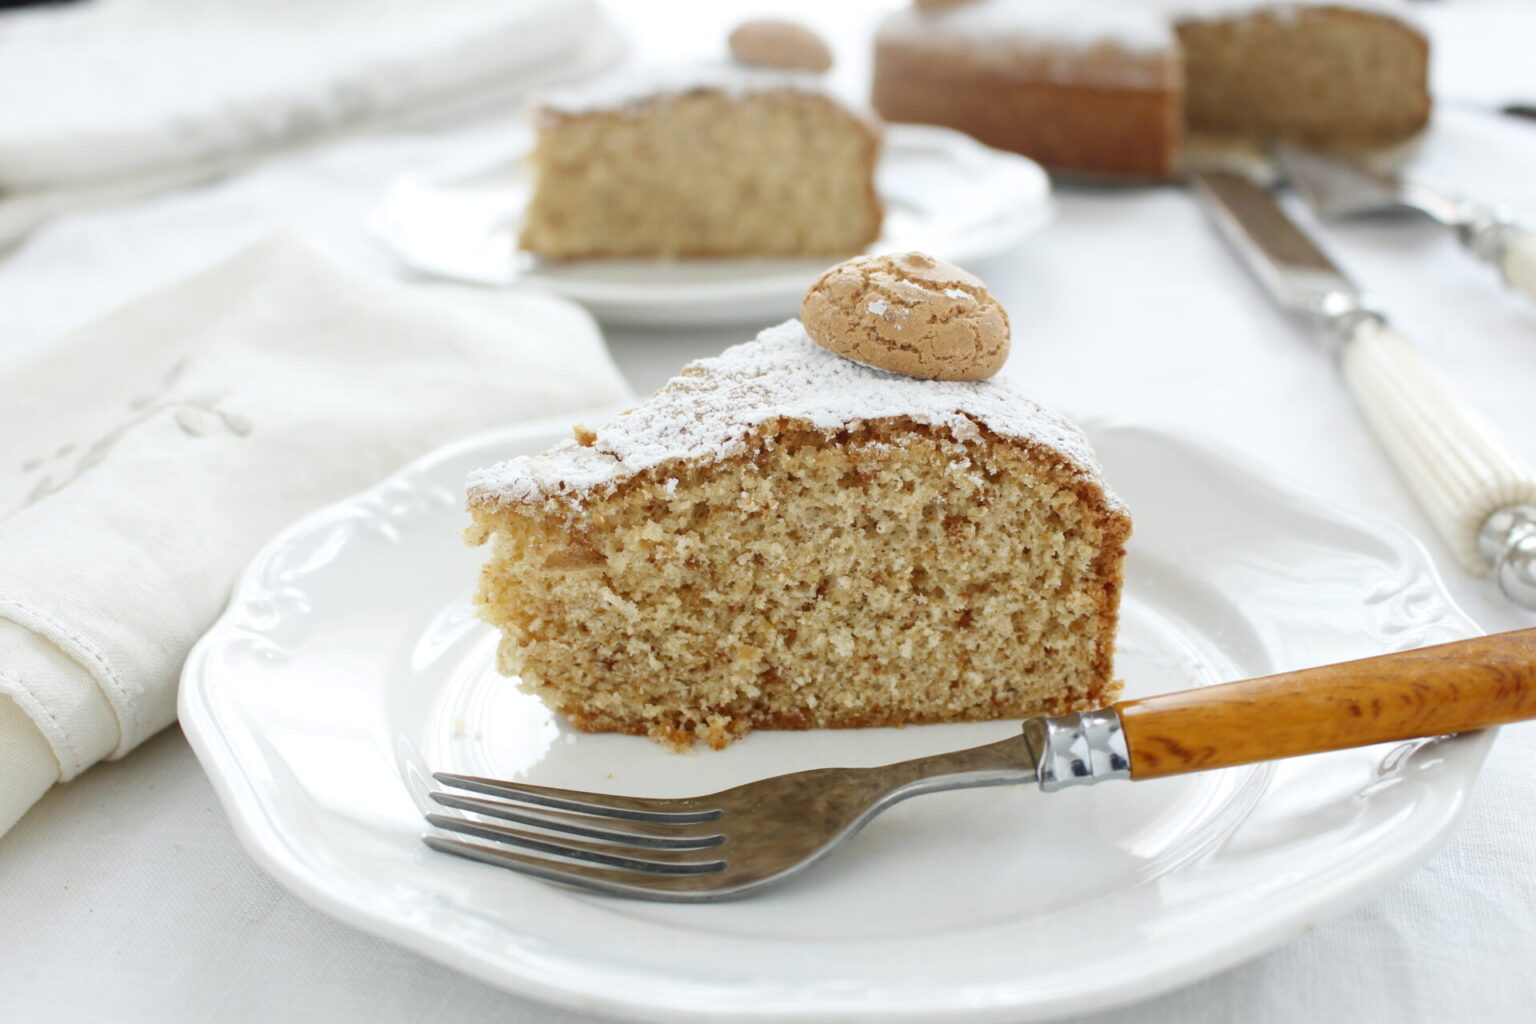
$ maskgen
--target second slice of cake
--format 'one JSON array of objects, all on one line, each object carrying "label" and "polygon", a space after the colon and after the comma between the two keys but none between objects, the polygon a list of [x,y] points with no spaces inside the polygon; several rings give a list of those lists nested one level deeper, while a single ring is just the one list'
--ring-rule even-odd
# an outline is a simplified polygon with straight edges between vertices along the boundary
[{"label": "second slice of cake", "polygon": [[537,137],[530,164],[535,185],[519,240],[520,246],[546,259],[847,256],[860,251],[879,237],[882,213],[873,178],[881,137],[876,123],[832,98],[819,74],[720,64],[627,71],[584,87],[546,96],[533,108]]},{"label": "second slice of cake", "polygon": [[815,344],[798,321],[789,321],[715,358],[694,363],[644,404],[539,456],[514,459],[471,476],[472,542],[494,541],[479,595],[485,617],[503,631],[498,664],[583,730],[645,734],[677,748],[702,740],[717,749],[750,729],[879,726],[1019,717],[1102,706],[1114,699],[1113,649],[1128,512],[1106,487],[1084,436],[1068,422],[998,381],[920,380],[853,362]]}]

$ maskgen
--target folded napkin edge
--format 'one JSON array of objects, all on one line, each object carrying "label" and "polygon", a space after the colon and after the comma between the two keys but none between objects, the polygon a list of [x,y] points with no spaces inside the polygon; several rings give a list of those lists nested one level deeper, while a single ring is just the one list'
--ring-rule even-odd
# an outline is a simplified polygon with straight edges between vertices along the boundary
[{"label": "folded napkin edge", "polygon": [[[86,676],[109,704],[117,724],[118,737],[109,756],[118,757],[126,752],[125,742],[140,726],[138,712],[132,695],[103,654],[85,637],[45,611],[0,594],[0,625],[9,623],[55,648],[57,656],[48,656],[49,672],[56,675],[67,672],[66,662],[80,674]],[[56,730],[58,739],[51,744],[59,757],[66,779],[73,777],[104,754],[91,755],[77,749],[68,732]],[[26,694],[30,690],[24,681],[0,672],[0,685],[8,679]],[[53,740],[52,732],[34,715],[39,728]]]},{"label": "folded napkin edge", "polygon": [[31,715],[8,695],[0,692],[0,778],[4,778],[5,784],[0,790],[0,836],[4,833],[61,778],[59,764],[48,742]]}]

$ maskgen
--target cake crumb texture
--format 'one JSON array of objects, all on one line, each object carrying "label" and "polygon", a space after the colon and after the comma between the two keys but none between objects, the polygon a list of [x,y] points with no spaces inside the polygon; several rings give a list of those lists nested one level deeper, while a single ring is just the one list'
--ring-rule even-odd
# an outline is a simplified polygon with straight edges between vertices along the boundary
[{"label": "cake crumb texture", "polygon": [[594,502],[578,518],[544,514],[525,506],[475,514],[481,531],[496,538],[480,596],[485,617],[503,630],[497,666],[585,731],[644,734],[676,749],[702,742],[717,750],[749,730],[882,726],[1019,717],[1103,706],[1113,700],[1112,660],[1121,560],[1130,522],[1050,452],[1025,444],[957,441],[941,430],[897,419],[870,423],[830,436],[806,424],[776,423],[757,430],[741,454],[726,462],[652,470]]},{"label": "cake crumb texture", "polygon": [[1346,6],[1274,7],[1237,15],[1181,19],[1176,25],[1186,72],[1185,118],[1189,130],[1203,134],[1262,140],[1285,139],[1313,146],[1381,146],[1399,142],[1421,131],[1428,122],[1431,104],[1427,82],[1428,40],[1410,24],[1371,10],[1352,10]]},{"label": "cake crumb texture", "polygon": [[[497,666],[583,730],[647,735],[670,747],[722,747],[749,730],[879,726],[1019,717],[1102,706],[1114,699],[1113,647],[1129,513],[1107,488],[1077,430],[1000,382],[921,382],[859,365],[820,349],[793,320],[715,358],[692,365],[643,406],[549,452],[478,472],[471,479],[471,543],[492,542],[478,598],[483,616],[502,631]],[[842,412],[832,413],[831,394],[841,394]]]},{"label": "cake crumb texture", "polygon": [[552,261],[601,258],[698,258],[746,256],[849,256],[878,238],[883,213],[873,183],[880,136],[874,123],[782,72],[741,76],[646,98],[617,93],[613,109],[548,106],[538,115],[538,136],[529,162],[535,187],[518,241],[521,247]]}]

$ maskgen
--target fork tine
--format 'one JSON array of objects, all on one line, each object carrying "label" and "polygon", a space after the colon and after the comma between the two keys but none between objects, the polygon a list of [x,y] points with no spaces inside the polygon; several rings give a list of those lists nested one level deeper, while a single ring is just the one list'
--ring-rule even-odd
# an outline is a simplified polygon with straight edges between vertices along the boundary
[{"label": "fork tine", "polygon": [[519,805],[437,791],[429,793],[431,799],[444,806],[545,829],[614,842],[663,849],[704,849],[725,842],[724,835],[702,823],[703,828],[690,824],[655,824],[639,821],[628,821],[623,828],[605,828],[594,825],[592,816],[566,814],[551,809],[532,814]]},{"label": "fork tine", "polygon": [[625,797],[531,785],[437,771],[432,777],[445,786],[532,804],[596,816],[659,823],[681,824],[706,822],[720,817],[723,812],[709,802],[709,796],[674,799]]},{"label": "fork tine", "polygon": [[708,902],[729,898],[735,891],[718,885],[714,875],[646,875],[576,862],[561,862],[524,854],[510,849],[486,846],[449,837],[429,834],[423,836],[424,843],[432,849],[545,880],[627,897],[672,902]]},{"label": "fork tine", "polygon": [[727,864],[721,859],[700,860],[692,850],[644,849],[645,857],[626,855],[624,846],[587,842],[575,839],[552,841],[552,838],[500,825],[437,814],[427,814],[427,820],[436,827],[525,848],[548,854],[641,873],[662,874],[704,874],[723,870]]}]

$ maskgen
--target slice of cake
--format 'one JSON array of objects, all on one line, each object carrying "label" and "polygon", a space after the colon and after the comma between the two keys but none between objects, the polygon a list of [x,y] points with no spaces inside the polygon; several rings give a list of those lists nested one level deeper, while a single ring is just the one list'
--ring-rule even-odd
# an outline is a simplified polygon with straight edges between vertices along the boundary
[{"label": "slice of cake", "polygon": [[557,261],[601,258],[844,257],[861,251],[878,238],[883,214],[873,181],[881,137],[876,122],[831,97],[819,73],[721,64],[629,71],[581,88],[547,96],[533,108],[537,139],[529,160],[534,185],[518,244],[545,259]]},{"label": "slice of cake", "polygon": [[1318,147],[1371,148],[1398,144],[1420,132],[1428,122],[1431,104],[1427,85],[1428,41],[1420,31],[1382,9],[1342,4],[1264,4],[1252,9],[1235,8],[1231,0],[1187,0],[1191,5],[1175,23],[1186,73],[1185,122],[1191,134],[1263,141],[1283,139]]},{"label": "slice of cake", "polygon": [[1380,0],[1362,4],[1254,0],[977,0],[934,9],[905,8],[888,16],[876,36],[873,105],[887,121],[937,124],[964,130],[984,142],[1029,156],[1054,169],[1085,176],[1170,177],[1184,169],[1187,138],[1198,137],[1198,152],[1222,158],[1222,146],[1286,139],[1310,145],[1354,149],[1394,146],[1421,132],[1429,116],[1427,38],[1403,18],[1404,5]]},{"label": "slice of cake", "polygon": [[[535,457],[516,458],[470,476],[471,543],[494,542],[478,595],[484,617],[503,631],[497,665],[583,730],[648,735],[670,746],[722,746],[751,729],[884,726],[1019,717],[1103,706],[1114,699],[1113,650],[1128,512],[1106,487],[1082,433],[1004,383],[991,380],[921,380],[855,362],[818,345],[797,320],[693,365],[639,407]],[[932,312],[876,278],[862,310]],[[975,304],[968,275],[943,298],[959,307]]]}]

